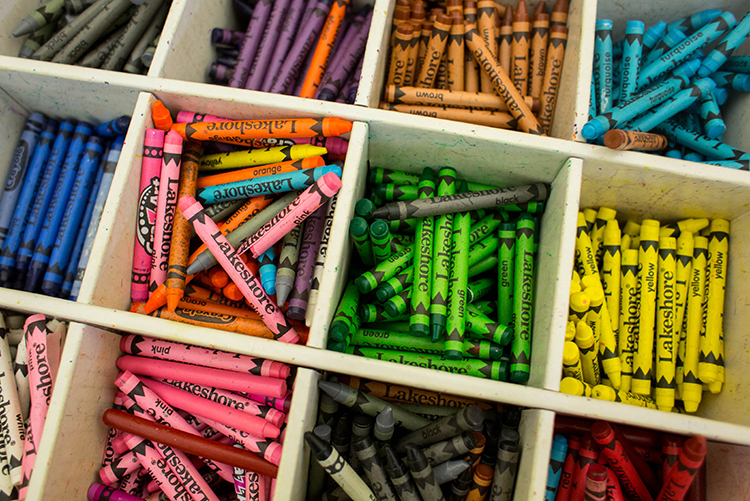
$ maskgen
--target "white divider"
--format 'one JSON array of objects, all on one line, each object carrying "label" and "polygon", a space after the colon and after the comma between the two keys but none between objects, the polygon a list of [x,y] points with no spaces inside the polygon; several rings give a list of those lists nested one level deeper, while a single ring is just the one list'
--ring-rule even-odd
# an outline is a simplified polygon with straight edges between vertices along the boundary
[{"label": "white divider", "polygon": [[519,433],[521,437],[521,455],[517,474],[513,500],[536,500],[540,501],[545,499],[546,484],[552,441],[555,413],[543,410],[528,409],[523,411],[519,427]]}]

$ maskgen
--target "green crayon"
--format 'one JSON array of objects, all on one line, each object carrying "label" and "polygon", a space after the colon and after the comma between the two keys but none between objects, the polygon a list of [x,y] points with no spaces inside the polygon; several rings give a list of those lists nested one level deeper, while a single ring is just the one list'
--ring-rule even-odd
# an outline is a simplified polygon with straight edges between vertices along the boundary
[{"label": "green crayon", "polygon": [[511,350],[510,373],[511,382],[524,383],[528,381],[530,373],[531,339],[533,314],[532,310],[533,298],[533,285],[534,271],[533,248],[534,222],[532,217],[527,214],[522,214],[517,223],[515,253],[516,257],[515,264],[514,306],[514,337]]},{"label": "green crayon", "polygon": [[501,346],[506,346],[513,340],[513,328],[493,321],[473,305],[469,305],[467,309],[466,322],[466,329],[470,337],[474,338],[478,336],[484,339],[495,342]]},{"label": "green crayon", "polygon": [[463,346],[463,350],[465,358],[475,358],[485,360],[500,360],[503,355],[503,347],[496,343],[486,340],[479,340],[465,339]]},{"label": "green crayon", "polygon": [[366,198],[361,198],[355,205],[355,214],[360,217],[367,218],[372,218],[372,213],[377,207],[371,200]]},{"label": "green crayon", "polygon": [[398,201],[407,201],[419,198],[418,190],[418,186],[408,185],[386,184],[378,184],[373,187],[372,190],[375,195],[387,202]]},{"label": "green crayon", "polygon": [[485,185],[484,184],[468,182],[467,184],[468,186],[469,191],[481,191],[493,189],[497,189],[499,187],[495,186]]},{"label": "green crayon", "polygon": [[[430,304],[430,325],[431,337],[433,341],[442,339],[447,317],[447,307],[448,287],[452,262],[451,257],[453,242],[452,236],[454,214],[446,214],[435,218],[435,223],[431,297]],[[456,170],[448,167],[440,169],[437,190],[438,196],[454,194],[455,188]]]},{"label": "green crayon", "polygon": [[357,312],[360,299],[360,292],[353,282],[349,282],[345,289],[338,307],[330,325],[329,332],[329,339],[340,342],[349,337],[356,331],[360,323],[360,318]]},{"label": "green crayon", "polygon": [[400,235],[394,235],[393,240],[396,244],[402,246],[400,247],[405,247],[412,244],[416,241],[415,235],[406,235],[402,234]]},{"label": "green crayon", "polygon": [[472,303],[472,307],[476,308],[476,310],[486,315],[490,315],[494,314],[497,310],[496,309],[496,303],[493,301],[486,300],[488,301],[480,301]]},{"label": "green crayon", "polygon": [[376,266],[355,279],[356,284],[361,293],[368,293],[376,288],[381,284],[395,275],[410,265],[414,252],[414,246],[410,246],[405,248],[400,252],[391,256],[386,260]]},{"label": "green crayon", "polygon": [[520,204],[516,204],[506,205],[499,208],[499,210],[506,212],[527,212],[532,214],[536,214],[544,212],[545,201],[532,201]]},{"label": "green crayon", "polygon": [[392,233],[401,233],[414,234],[417,227],[418,219],[414,218],[413,219],[397,220],[392,220],[388,221],[389,225],[389,228]]},{"label": "green crayon", "polygon": [[408,315],[400,315],[396,317],[391,317],[382,305],[376,304],[360,304],[357,311],[362,324],[380,322],[390,322],[395,321],[408,320]]},{"label": "green crayon", "polygon": [[406,351],[419,353],[438,354],[442,352],[443,342],[437,342],[433,343],[429,338],[423,337],[417,337],[404,332],[386,331],[384,330],[363,328],[356,331],[352,337],[351,341],[351,345],[376,348],[399,351]]},{"label": "green crayon", "polygon": [[411,185],[418,186],[419,179],[417,175],[399,171],[394,171],[377,167],[371,169],[369,179],[370,183],[377,184],[390,184],[388,183],[407,185]]},{"label": "green crayon", "polygon": [[468,273],[470,278],[495,268],[498,264],[498,257],[495,255],[490,255],[478,261],[474,264],[470,266]]},{"label": "green crayon", "polygon": [[369,236],[369,226],[366,220],[360,217],[354,217],[350,223],[349,230],[350,235],[354,241],[354,245],[363,263],[367,266],[372,266],[375,264],[372,246]]},{"label": "green crayon", "polygon": [[378,324],[381,329],[393,332],[398,332],[409,333],[409,321],[389,321]]},{"label": "green crayon", "polygon": [[[432,283],[432,269],[434,230],[434,218],[427,217],[420,220],[417,232],[417,244],[415,248],[414,264],[415,272],[413,292],[411,299],[410,312],[410,331],[413,336],[425,337],[430,335],[430,307]],[[419,187],[419,198],[429,198],[435,196],[435,185],[434,176],[430,168],[425,168],[420,178]]]},{"label": "green crayon", "polygon": [[500,212],[496,211],[486,216],[477,222],[473,224],[472,223],[469,240],[471,246],[477,243],[493,233],[498,226],[509,221],[510,215],[506,212]]},{"label": "green crayon", "polygon": [[473,245],[469,249],[469,268],[488,257],[495,256],[496,258],[499,241],[495,235],[482,240]]},{"label": "green crayon", "polygon": [[392,238],[387,223],[382,220],[375,220],[370,226],[370,238],[373,255],[376,265],[388,259],[392,254],[391,250]]},{"label": "green crayon", "polygon": [[334,339],[329,338],[327,342],[326,349],[332,351],[343,353],[345,352],[348,346],[346,342],[338,341],[332,340]]},{"label": "green crayon", "polygon": [[408,311],[413,290],[413,286],[407,289],[394,296],[384,303],[385,310],[392,319],[404,314]]},{"label": "green crayon", "polygon": [[490,293],[496,281],[491,278],[485,278],[478,280],[474,281],[468,284],[467,290],[468,294],[468,298],[467,303],[472,303],[476,301]]},{"label": "green crayon", "polygon": [[513,327],[514,276],[515,238],[515,224],[502,224],[498,233],[499,240],[498,286],[498,299],[497,303],[498,311],[498,321],[499,323]]},{"label": "green crayon", "polygon": [[478,210],[473,210],[469,212],[471,217],[472,224],[481,220],[487,216],[487,210],[485,209],[476,209]]},{"label": "green crayon", "polygon": [[[470,215],[466,212],[454,215],[452,264],[448,301],[449,305],[446,331],[446,339],[444,349],[444,357],[449,360],[459,360],[463,358],[462,349],[466,326],[465,315],[467,301],[468,271],[469,265],[468,258],[470,223]],[[466,193],[466,184],[463,180],[459,192]]]},{"label": "green crayon", "polygon": [[379,286],[375,291],[376,298],[381,302],[385,302],[392,297],[409,287],[413,282],[414,272],[415,266],[410,266]]}]

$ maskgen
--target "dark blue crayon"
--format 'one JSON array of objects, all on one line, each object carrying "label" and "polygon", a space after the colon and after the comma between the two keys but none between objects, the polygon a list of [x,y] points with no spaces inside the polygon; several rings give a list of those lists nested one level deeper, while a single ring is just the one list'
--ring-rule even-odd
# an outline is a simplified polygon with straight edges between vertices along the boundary
[{"label": "dark blue crayon", "polygon": [[648,132],[663,121],[674,116],[687,108],[694,102],[699,102],[702,96],[709,94],[717,86],[713,80],[708,78],[704,79],[697,79],[693,85],[686,89],[679,92],[658,106],[651,109],[630,124],[629,130],[643,132]]},{"label": "dark blue crayon", "polygon": [[85,122],[79,122],[60,172],[58,183],[55,187],[38,240],[37,245],[28,268],[24,289],[28,292],[36,292],[41,283],[49,261],[65,211],[66,205],[75,182],[78,168],[84,153],[86,143],[92,131],[92,126]]},{"label": "dark blue crayon", "polygon": [[735,169],[739,170],[743,170],[747,171],[750,170],[750,159],[746,159],[742,160],[723,160],[719,161],[711,160],[702,161],[701,163],[712,165],[721,166]]},{"label": "dark blue crayon", "polygon": [[652,63],[667,52],[668,52],[688,37],[683,31],[675,30],[668,31],[659,43],[653,50],[651,50],[645,60],[644,67]]},{"label": "dark blue crayon", "polygon": [[691,16],[670,23],[667,27],[667,32],[676,29],[685,32],[692,32],[701,28],[717,18],[722,12],[720,9],[708,9]]},{"label": "dark blue crayon", "polygon": [[750,35],[750,13],[749,11],[741,21],[722,39],[717,47],[713,49],[709,55],[703,60],[702,65],[698,72],[699,76],[708,76],[717,70],[725,63],[727,59]]},{"label": "dark blue crayon", "polygon": [[34,154],[29,166],[28,172],[12,217],[8,233],[1,247],[0,258],[1,281],[5,283],[11,278],[10,273],[15,270],[15,258],[23,236],[29,210],[41,180],[41,175],[45,165],[48,161],[57,132],[58,122],[53,119],[49,119],[46,124],[35,149]]},{"label": "dark blue crayon", "polygon": [[750,160],[750,155],[740,150],[734,148],[718,140],[709,138],[703,135],[697,135],[688,130],[673,119],[669,119],[655,127],[654,131],[664,135],[668,138],[693,150],[704,155],[709,159],[714,160]]},{"label": "dark blue crayon", "polygon": [[114,137],[126,134],[131,120],[131,116],[122,116],[100,125],[95,128],[93,134],[100,137],[109,138],[114,138]]},{"label": "dark blue crayon", "polygon": [[700,112],[701,119],[703,122],[703,129],[706,136],[710,138],[714,139],[722,135],[726,130],[726,125],[721,115],[718,103],[712,93],[710,93],[701,97]]},{"label": "dark blue crayon", "polygon": [[32,113],[27,121],[15,150],[10,168],[5,183],[5,188],[0,201],[0,245],[4,242],[19,198],[23,187],[26,170],[31,161],[41,132],[45,124],[46,117],[40,113]]},{"label": "dark blue crayon", "polygon": [[750,73],[750,56],[729,56],[726,62],[722,65],[722,69],[726,71],[746,74]]},{"label": "dark blue crayon", "polygon": [[42,281],[42,290],[46,295],[57,296],[64,278],[65,272],[78,232],[80,222],[86,207],[99,170],[99,164],[105,144],[105,140],[97,136],[91,136],[85,146],[84,153],[77,171],[63,214],[47,268]]},{"label": "dark blue crayon", "polygon": [[596,100],[599,113],[603,113],[609,110],[612,106],[611,96],[612,90],[612,21],[607,19],[596,21],[594,63],[594,75],[596,90]]},{"label": "dark blue crayon", "polygon": [[667,25],[664,21],[659,21],[658,23],[644,32],[643,47],[644,47],[643,54],[644,55],[649,51],[653,49],[661,40],[665,36]]},{"label": "dark blue crayon", "polygon": [[724,12],[715,20],[704,26],[668,52],[643,69],[639,77],[639,88],[644,88],[661,79],[674,68],[684,61],[690,58],[694,52],[703,48],[734,27],[737,19],[729,12]]},{"label": "dark blue crayon", "polygon": [[640,69],[642,55],[644,31],[645,27],[643,22],[639,21],[628,21],[626,25],[625,38],[623,41],[623,55],[620,68],[621,79],[620,80],[618,102],[630,99],[637,91],[637,86],[638,76]]},{"label": "dark blue crayon", "polygon": [[718,87],[729,87],[733,90],[744,92],[750,91],[750,75],[733,73],[722,71],[718,71],[711,74],[711,78],[715,81]]},{"label": "dark blue crayon", "polygon": [[550,457],[545,495],[545,501],[554,501],[565,461],[568,447],[567,439],[560,435],[556,435],[553,440]]},{"label": "dark blue crayon", "polygon": [[[75,122],[70,120],[65,120],[60,124],[57,136],[53,145],[51,153],[46,165],[38,188],[30,210],[27,217],[26,228],[16,256],[15,265],[17,278],[24,277],[33,255],[37,240],[41,232],[68,150],[74,136]],[[90,132],[91,128],[85,127],[86,135]],[[1,264],[0,271],[5,269]]]}]

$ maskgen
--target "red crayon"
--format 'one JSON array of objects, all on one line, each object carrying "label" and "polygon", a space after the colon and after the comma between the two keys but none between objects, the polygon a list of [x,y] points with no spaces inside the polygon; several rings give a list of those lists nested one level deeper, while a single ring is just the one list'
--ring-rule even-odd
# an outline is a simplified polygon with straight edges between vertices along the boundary
[{"label": "red crayon", "polygon": [[570,501],[583,501],[585,496],[585,490],[586,478],[590,465],[597,463],[599,454],[596,450],[596,445],[590,434],[586,434],[582,439],[572,483],[573,483],[572,490],[570,497]]},{"label": "red crayon", "polygon": [[608,467],[607,472],[607,497],[608,501],[624,501],[624,497],[622,491],[619,481],[616,475],[612,469]]},{"label": "red crayon", "polygon": [[596,421],[591,429],[592,436],[601,447],[602,454],[606,456],[608,461],[618,478],[625,493],[634,500],[649,501],[653,499],[647,488],[635,468],[629,455],[626,453],[620,440],[618,440],[613,429],[610,424],[603,421]]},{"label": "red crayon", "polygon": [[206,418],[206,422],[213,428],[230,438],[235,442],[241,444],[245,449],[261,456],[271,463],[278,466],[282,453],[282,448],[280,442],[276,442],[269,439],[257,437],[214,420]]},{"label": "red crayon", "polygon": [[707,443],[706,438],[700,435],[696,435],[686,441],[680,452],[677,461],[670,470],[668,475],[664,480],[664,484],[656,501],[682,501],[684,498],[696,474],[703,463],[707,452]]},{"label": "red crayon", "polygon": [[605,466],[598,464],[591,464],[588,468],[585,485],[585,501],[606,501],[607,497],[607,469]]},{"label": "red crayon", "polygon": [[556,496],[555,501],[568,501],[572,490],[572,482],[575,469],[581,444],[580,442],[580,438],[576,436],[569,436],[568,441],[568,447],[564,464]]},{"label": "red crayon", "polygon": [[[644,457],[637,453],[634,447],[617,426],[611,425],[616,437],[622,444],[623,449],[630,459],[635,469],[652,496],[659,492],[662,484],[647,462]],[[651,449],[658,449],[660,445],[656,445]]]},{"label": "red crayon", "polygon": [[665,434],[662,438],[663,466],[662,480],[667,478],[672,467],[678,459],[679,454],[683,444],[683,440],[681,437],[673,435]]},{"label": "red crayon", "polygon": [[[653,449],[659,449],[661,446],[661,435],[655,431],[625,426],[617,426],[617,433],[621,433],[632,445]],[[555,420],[554,431],[557,434],[567,435],[574,434],[582,435],[589,432],[592,424],[592,421],[565,416],[557,416]]]}]

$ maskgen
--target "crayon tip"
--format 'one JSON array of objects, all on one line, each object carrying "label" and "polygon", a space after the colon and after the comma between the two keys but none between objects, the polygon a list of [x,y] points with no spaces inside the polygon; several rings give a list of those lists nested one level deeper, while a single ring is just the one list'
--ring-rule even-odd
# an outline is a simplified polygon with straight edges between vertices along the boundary
[{"label": "crayon tip", "polygon": [[155,100],[152,106],[152,117],[155,127],[164,131],[170,131],[173,125],[173,121],[169,111],[160,100]]},{"label": "crayon tip", "polygon": [[34,26],[25,19],[23,19],[16,28],[13,32],[13,36],[17,38],[34,32]]},{"label": "crayon tip", "polygon": [[149,314],[168,303],[168,300],[165,294],[157,289],[151,296],[145,304],[144,309],[144,314]]},{"label": "crayon tip", "polygon": [[514,20],[514,16],[513,9],[511,8],[507,8],[503,19],[502,26],[505,26],[512,27],[513,22]]},{"label": "crayon tip", "polygon": [[319,388],[334,399],[338,401],[338,398],[342,392],[342,384],[328,381],[319,381],[318,384]]},{"label": "crayon tip", "polygon": [[[181,290],[174,290],[174,292],[170,290],[167,293],[167,305],[168,311],[174,313],[182,297]],[[148,308],[148,302],[147,305]]]},{"label": "crayon tip", "polygon": [[540,19],[539,16],[541,14],[545,14],[545,3],[544,1],[540,1],[533,13],[533,21],[537,21]]},{"label": "crayon tip", "polygon": [[170,130],[175,131],[182,136],[183,139],[187,140],[188,138],[186,135],[186,126],[189,124],[180,123],[176,123],[171,126]]},{"label": "crayon tip", "polygon": [[525,0],[520,0],[516,7],[514,14],[515,20],[517,22],[524,22],[528,21],[528,14],[526,5]]},{"label": "crayon tip", "polygon": [[567,15],[569,8],[569,4],[568,0],[557,0],[557,1],[553,7],[553,12],[557,12],[566,13]]}]

